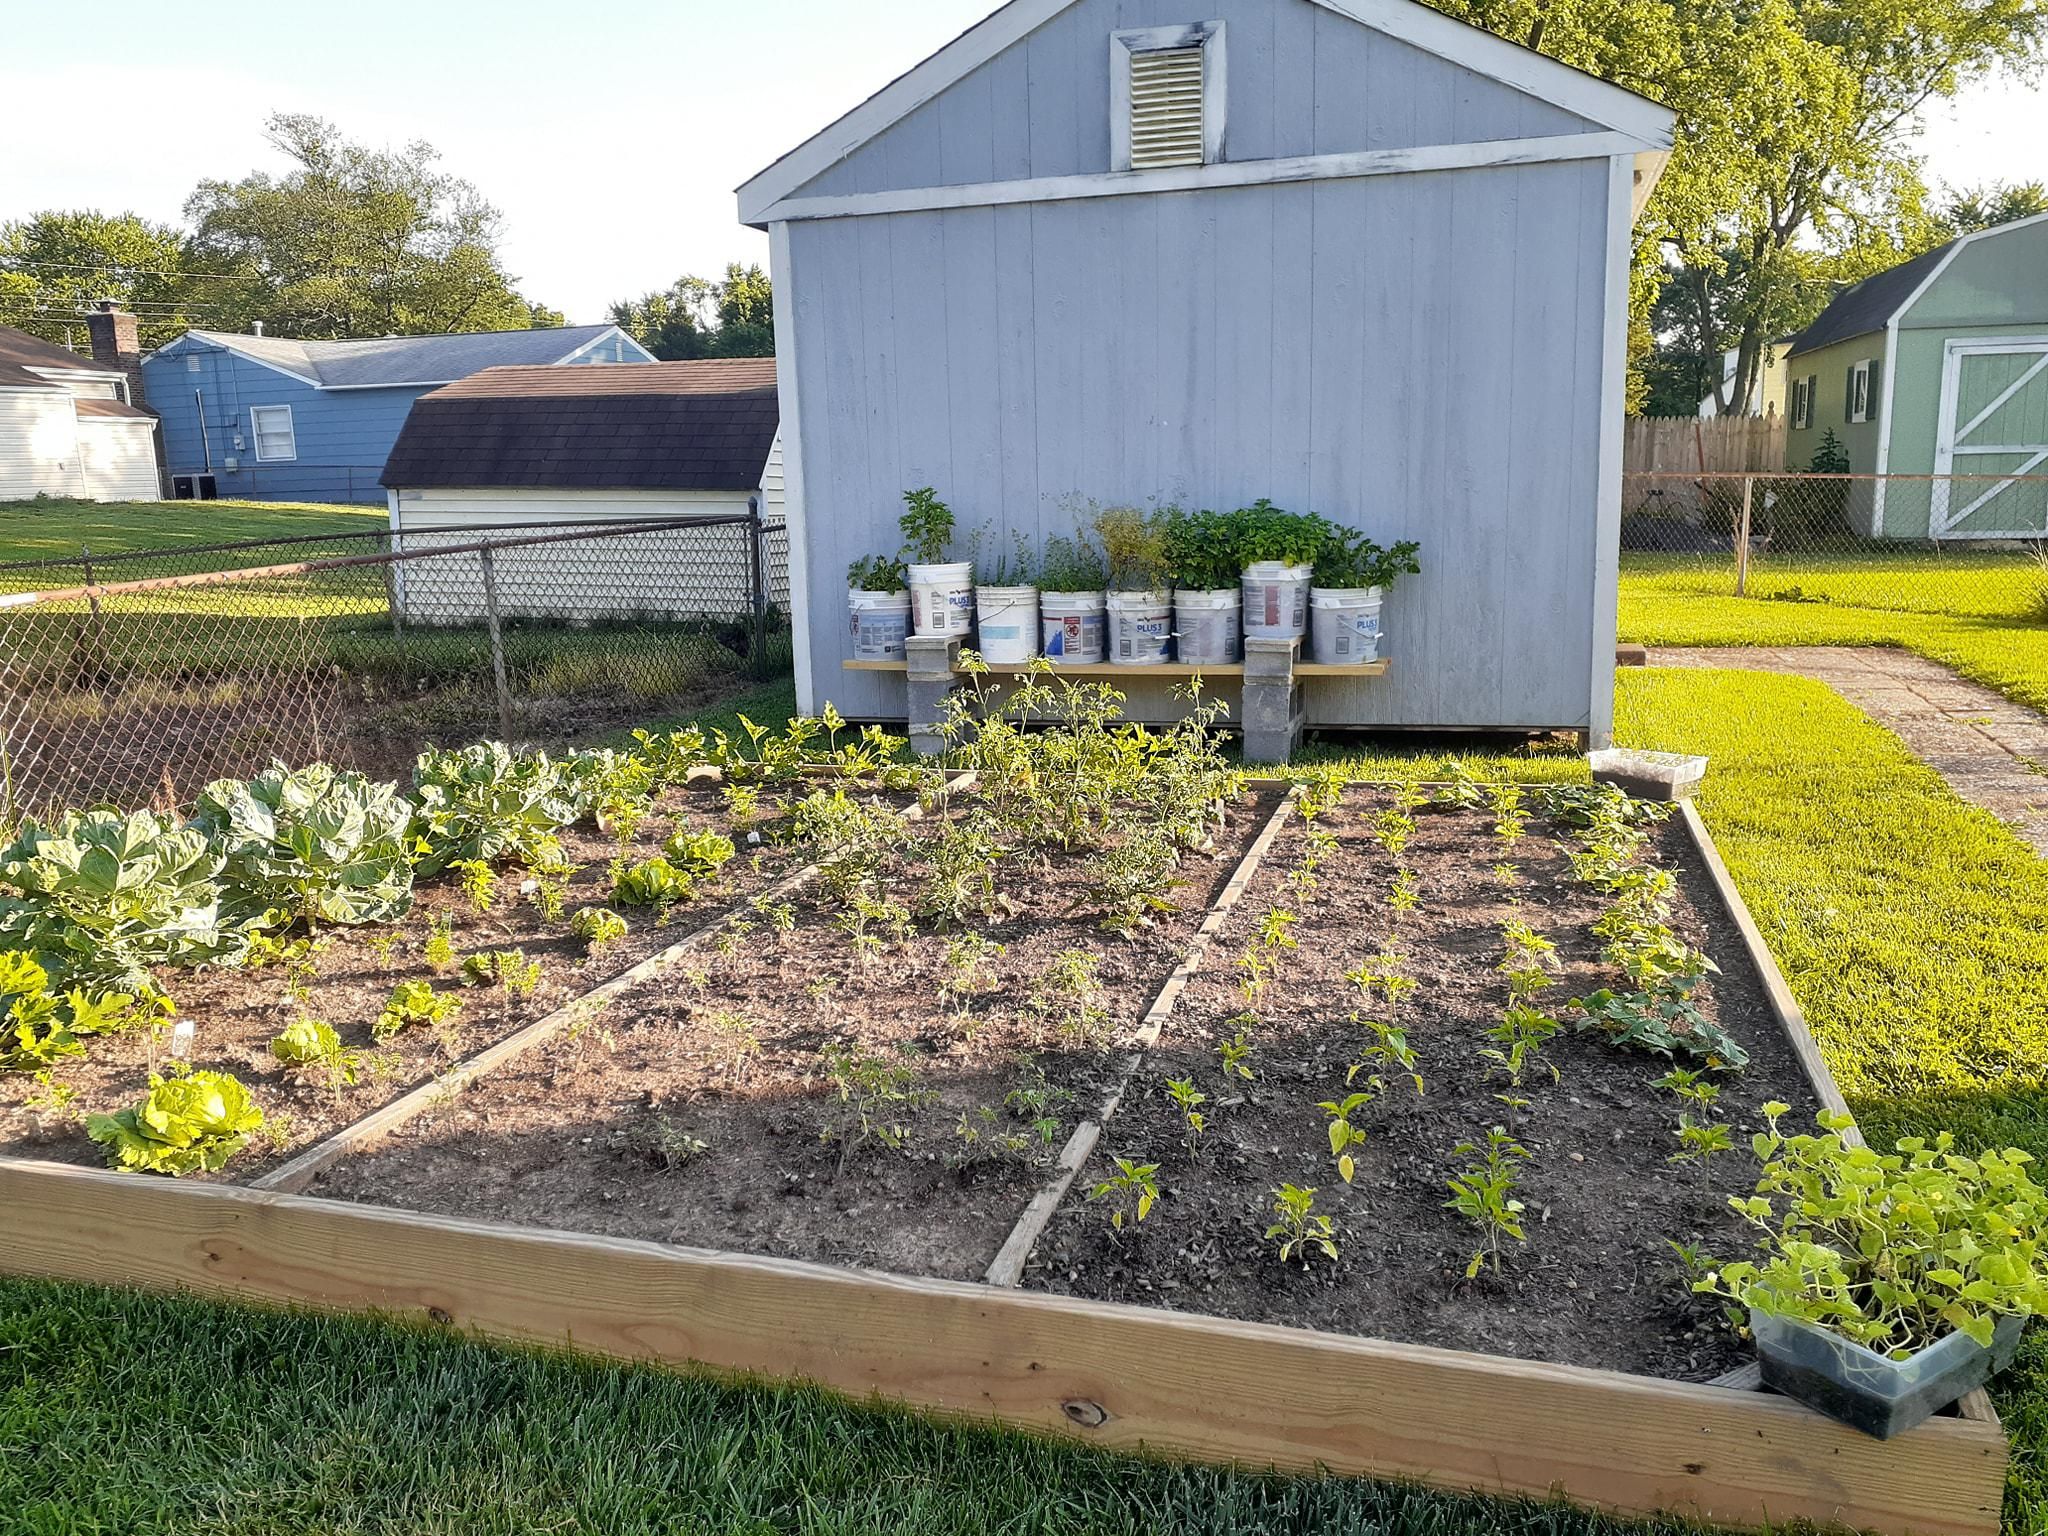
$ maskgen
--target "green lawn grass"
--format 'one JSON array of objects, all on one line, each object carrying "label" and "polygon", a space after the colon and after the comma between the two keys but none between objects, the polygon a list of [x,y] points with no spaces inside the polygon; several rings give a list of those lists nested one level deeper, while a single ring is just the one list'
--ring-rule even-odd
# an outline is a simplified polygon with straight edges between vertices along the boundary
[{"label": "green lawn grass", "polygon": [[0,502],[0,562],[74,558],[86,546],[96,555],[336,532],[373,531],[388,524],[387,510],[380,506],[242,501],[101,502],[56,498]]},{"label": "green lawn grass", "polygon": [[[504,1351],[388,1325],[300,1318],[17,1282],[0,1285],[0,1531],[514,1531],[1355,1532],[1383,1536],[1613,1536],[1667,1527],[1611,1522],[1565,1508],[1449,1498],[1383,1485],[1162,1468],[786,1391],[724,1387],[663,1374]],[[1628,744],[1711,754],[1701,808],[1863,1123],[1875,1140],[1949,1124],[1967,1146],[2018,1145],[2048,1159],[2048,869],[1993,818],[1960,802],[1890,736],[1816,682],[1746,673],[1648,669],[1621,677],[1617,734]],[[2038,1326],[1994,1392],[2016,1452],[2005,1514],[2008,1536],[2048,1531],[2048,1331]],[[1523,753],[1465,759],[1477,772],[1583,779],[1580,759]],[[785,682],[728,702],[719,718],[779,719],[793,702]],[[1394,752],[1345,756],[1360,773],[1443,772],[1447,758]]]},{"label": "green lawn grass", "polygon": [[1689,646],[1878,645],[1910,649],[2033,708],[2048,710],[2048,570],[2030,557],[2006,556],[1829,556],[1766,561],[1758,567],[1747,597],[1735,598],[1725,558],[1708,565],[1691,556],[1625,555],[1620,585],[1619,630],[1621,640],[1642,644]]}]

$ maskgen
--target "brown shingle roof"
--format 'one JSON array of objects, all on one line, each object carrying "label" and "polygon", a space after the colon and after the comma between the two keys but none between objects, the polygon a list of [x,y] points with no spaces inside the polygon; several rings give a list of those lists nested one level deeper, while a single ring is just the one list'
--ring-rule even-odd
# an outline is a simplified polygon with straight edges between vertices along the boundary
[{"label": "brown shingle roof", "polygon": [[119,372],[98,362],[89,354],[76,353],[14,328],[0,327],[0,364],[8,364],[18,368],[64,369],[114,374]]},{"label": "brown shingle roof", "polygon": [[150,413],[113,398],[81,397],[75,401],[76,415],[81,418],[111,418],[153,420]]},{"label": "brown shingle roof", "polygon": [[416,400],[380,477],[386,487],[517,486],[592,489],[750,490],[758,486],[779,421],[773,359],[731,359],[642,364],[488,368]]}]

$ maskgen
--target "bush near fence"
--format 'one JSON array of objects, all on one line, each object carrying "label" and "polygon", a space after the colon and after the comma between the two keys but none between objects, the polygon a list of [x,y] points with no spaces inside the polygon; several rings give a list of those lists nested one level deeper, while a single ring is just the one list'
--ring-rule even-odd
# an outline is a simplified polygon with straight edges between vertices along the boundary
[{"label": "bush near fence", "polygon": [[207,550],[152,551],[91,561],[94,583],[49,584],[48,576],[86,572],[84,561],[0,568],[0,582],[46,577],[35,590],[0,597],[0,804],[13,816],[99,801],[185,805],[210,778],[250,773],[276,756],[295,762],[318,758],[385,773],[401,772],[421,746],[494,735],[558,743],[606,732],[788,665],[786,533],[747,516],[569,527],[325,536]]}]

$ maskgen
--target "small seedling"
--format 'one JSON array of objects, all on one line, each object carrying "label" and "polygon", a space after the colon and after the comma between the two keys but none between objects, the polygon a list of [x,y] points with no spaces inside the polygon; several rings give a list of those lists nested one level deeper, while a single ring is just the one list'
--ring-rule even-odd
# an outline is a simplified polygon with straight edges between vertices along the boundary
[{"label": "small seedling", "polygon": [[1250,1064],[1252,1047],[1245,1028],[1241,1023],[1232,1038],[1219,1043],[1218,1052],[1225,1075],[1234,1075],[1248,1081],[1255,1080],[1255,1075]]},{"label": "small seedling", "polygon": [[1711,1185],[1710,1159],[1714,1156],[1733,1149],[1731,1128],[1725,1123],[1682,1113],[1675,1134],[1680,1144],[1680,1150],[1670,1155],[1669,1162],[1676,1164],[1697,1162],[1701,1168],[1703,1181]]},{"label": "small seedling", "polygon": [[1383,1088],[1382,1075],[1407,1075],[1418,1097],[1425,1094],[1425,1084],[1418,1068],[1418,1058],[1403,1029],[1374,1020],[1360,1018],[1354,1014],[1352,1018],[1373,1035],[1372,1042],[1361,1048],[1358,1060],[1347,1071],[1347,1084],[1355,1081],[1361,1072],[1371,1073],[1370,1082],[1376,1092]]},{"label": "small seedling", "polygon": [[1352,1183],[1355,1172],[1355,1164],[1349,1148],[1362,1145],[1366,1139],[1364,1132],[1354,1124],[1352,1117],[1378,1097],[1378,1080],[1374,1078],[1372,1087],[1350,1093],[1340,1100],[1324,1101],[1317,1106],[1329,1117],[1328,1139],[1332,1156],[1336,1158],[1338,1171],[1347,1184]]},{"label": "small seedling", "polygon": [[1516,887],[1520,881],[1520,873],[1518,865],[1504,861],[1495,863],[1492,867],[1492,873],[1496,882],[1505,887]]},{"label": "small seedling", "polygon": [[675,1171],[694,1161],[709,1150],[709,1142],[687,1131],[678,1121],[664,1115],[654,1115],[629,1125],[620,1132],[617,1144],[665,1171]]},{"label": "small seedling", "polygon": [[492,908],[495,897],[497,877],[488,861],[483,859],[453,860],[449,867],[456,871],[460,878],[462,892],[472,909],[480,914],[488,913]]},{"label": "small seedling", "polygon": [[1117,1172],[1092,1186],[1088,1195],[1089,1202],[1111,1201],[1110,1226],[1117,1233],[1124,1231],[1127,1215],[1133,1225],[1144,1222],[1160,1196],[1156,1180],[1160,1167],[1156,1164],[1140,1164],[1118,1155],[1114,1160]]},{"label": "small seedling", "polygon": [[462,999],[451,993],[435,993],[431,983],[422,979],[407,979],[396,985],[378,1019],[372,1026],[372,1037],[380,1043],[390,1040],[406,1028],[439,1025],[453,1018],[463,1007]]},{"label": "small seedling", "polygon": [[1339,1252],[1334,1240],[1334,1225],[1330,1217],[1313,1212],[1314,1188],[1283,1184],[1271,1192],[1274,1197],[1273,1213],[1276,1219],[1265,1231],[1266,1240],[1278,1242],[1278,1254],[1284,1264],[1299,1255],[1306,1270],[1311,1252],[1320,1251],[1333,1261],[1337,1260]]},{"label": "small seedling", "polygon": [[1268,908],[1260,923],[1258,933],[1260,944],[1267,949],[1281,948],[1294,949],[1297,944],[1290,931],[1298,919],[1296,913],[1276,905]]},{"label": "small seedling", "polygon": [[1414,910],[1419,905],[1419,886],[1413,871],[1403,866],[1397,870],[1389,888],[1388,905],[1398,915]]},{"label": "small seedling", "polygon": [[762,1046],[756,1026],[742,1014],[729,1010],[717,1010],[706,1015],[702,1022],[713,1038],[715,1051],[723,1057],[726,1070],[735,1083],[743,1082],[749,1065],[761,1052]]},{"label": "small seedling", "polygon": [[1043,1162],[1060,1125],[1057,1121],[1035,1120],[1027,1129],[1020,1129],[1001,1120],[993,1106],[980,1106],[972,1112],[963,1112],[955,1126],[955,1136],[960,1145],[954,1157],[948,1160],[956,1167],[967,1167],[980,1162],[1007,1161],[1036,1165]]},{"label": "small seedling", "polygon": [[749,904],[770,928],[777,932],[791,932],[796,924],[796,908],[788,900],[768,901],[761,897],[754,897]]},{"label": "small seedling", "polygon": [[1523,791],[1519,785],[1503,782],[1492,787],[1489,793],[1489,799],[1495,815],[1494,835],[1505,845],[1511,848],[1522,838],[1526,824],[1526,813],[1522,808]]},{"label": "small seedling", "polygon": [[1169,1095],[1183,1115],[1190,1131],[1191,1144],[1200,1137],[1206,1128],[1207,1120],[1199,1107],[1208,1101],[1208,1096],[1196,1087],[1191,1079],[1166,1079],[1166,1086]]},{"label": "small seedling", "polygon": [[388,971],[393,964],[395,948],[401,935],[398,929],[394,928],[366,937],[366,945],[370,950],[379,971]]},{"label": "small seedling", "polygon": [[818,1056],[849,1115],[821,1130],[821,1140],[840,1143],[841,1151],[837,1167],[841,1173],[855,1148],[871,1140],[893,1151],[903,1151],[912,1139],[909,1127],[895,1116],[930,1104],[938,1095],[920,1086],[918,1069],[910,1063],[894,1062],[834,1043],[826,1046]]},{"label": "small seedling", "polygon": [[1399,858],[1413,834],[1416,824],[1411,816],[1399,809],[1388,809],[1379,813],[1374,819],[1371,830],[1373,836],[1391,857]]},{"label": "small seedling", "polygon": [[1481,1244],[1464,1271],[1467,1279],[1475,1278],[1489,1262],[1497,1274],[1500,1268],[1500,1248],[1503,1238],[1525,1243],[1526,1235],[1521,1218],[1525,1205],[1512,1194],[1517,1186],[1516,1164],[1529,1155],[1501,1126],[1490,1127],[1484,1147],[1471,1141],[1459,1144],[1451,1155],[1469,1159],[1465,1166],[1447,1182],[1453,1197],[1445,1204],[1481,1230]]},{"label": "small seedling", "polygon": [[429,967],[438,972],[447,970],[456,963],[453,939],[452,918],[444,913],[435,917],[423,950],[423,958]]},{"label": "small seedling", "polygon": [[495,980],[506,1000],[528,997],[535,991],[541,978],[543,966],[538,958],[529,960],[520,949],[482,952],[468,956],[462,961],[462,977],[465,984],[476,985]]},{"label": "small seedling", "polygon": [[279,1062],[290,1066],[317,1068],[325,1075],[329,1089],[336,1091],[357,1081],[363,1066],[362,1052],[343,1046],[336,1032],[329,1024],[303,1016],[270,1042],[271,1053]]},{"label": "small seedling", "polygon": [[1097,979],[1098,958],[1087,950],[1069,949],[1062,952],[1032,981],[1028,997],[1029,1006],[1042,1018],[1054,1023],[1061,1034],[1083,1045],[1099,1049],[1107,1046],[1111,1036],[1108,1012],[1102,1002],[1102,990]]}]

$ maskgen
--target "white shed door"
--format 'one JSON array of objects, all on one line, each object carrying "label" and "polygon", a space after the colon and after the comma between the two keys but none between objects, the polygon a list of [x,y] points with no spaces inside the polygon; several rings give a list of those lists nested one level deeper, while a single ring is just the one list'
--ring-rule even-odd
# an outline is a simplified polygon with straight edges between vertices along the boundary
[{"label": "white shed door", "polygon": [[1937,476],[1984,476],[1980,479],[1936,480],[1930,529],[1934,537],[2039,538],[2048,532],[2048,338],[2018,338],[2011,340],[1975,341],[1952,340],[1946,343],[1934,471]]}]

